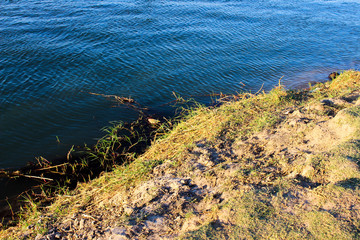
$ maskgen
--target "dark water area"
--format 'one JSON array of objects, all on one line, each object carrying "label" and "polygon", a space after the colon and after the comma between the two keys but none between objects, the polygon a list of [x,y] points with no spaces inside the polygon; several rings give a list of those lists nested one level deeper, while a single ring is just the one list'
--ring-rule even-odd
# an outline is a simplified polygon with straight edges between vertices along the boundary
[{"label": "dark water area", "polygon": [[331,71],[346,69],[360,69],[360,2],[347,0],[327,1],[312,0],[266,1],[217,1],[195,1],[145,0],[141,1],[47,0],[0,0],[0,168],[20,167],[40,156],[51,159],[64,155],[74,145],[91,144],[104,134],[99,130],[113,121],[130,121],[136,119],[137,112],[121,107],[116,107],[116,103],[106,98],[88,94],[90,92],[131,97],[141,104],[149,107],[155,112],[166,114],[169,110],[162,107],[163,104],[173,100],[173,91],[183,96],[223,92],[231,94],[242,91],[257,91],[262,85],[269,91],[283,75],[282,83],[291,88],[306,86],[308,81],[323,81]]}]

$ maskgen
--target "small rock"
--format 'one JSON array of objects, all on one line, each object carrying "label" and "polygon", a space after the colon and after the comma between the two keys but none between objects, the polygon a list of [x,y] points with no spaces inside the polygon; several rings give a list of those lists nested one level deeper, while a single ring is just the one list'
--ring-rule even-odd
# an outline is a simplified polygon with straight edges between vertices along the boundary
[{"label": "small rock", "polygon": [[133,208],[129,206],[125,206],[124,209],[124,213],[129,216],[134,212],[134,209]]},{"label": "small rock", "polygon": [[339,76],[340,74],[337,72],[333,72],[329,74],[328,77],[331,81],[332,80]]},{"label": "small rock", "polygon": [[180,183],[176,181],[171,181],[173,182],[169,182],[168,185],[171,189],[171,190],[177,192],[175,191],[179,191],[180,187]]},{"label": "small rock", "polygon": [[57,233],[54,235],[55,239],[60,239],[61,238],[61,234],[59,233]]},{"label": "small rock", "polygon": [[287,109],[282,113],[286,115],[293,113],[294,111],[294,109],[289,108]]},{"label": "small rock", "polygon": [[314,168],[312,166],[308,165],[307,166],[306,165],[302,171],[301,175],[307,177],[310,173],[314,171]]},{"label": "small rock", "polygon": [[191,179],[183,179],[180,181],[182,185],[190,185],[191,181]]}]

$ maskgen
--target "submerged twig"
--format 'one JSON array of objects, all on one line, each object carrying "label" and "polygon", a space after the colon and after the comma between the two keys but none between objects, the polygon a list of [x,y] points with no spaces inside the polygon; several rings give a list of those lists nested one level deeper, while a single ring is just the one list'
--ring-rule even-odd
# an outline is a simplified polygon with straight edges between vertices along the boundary
[{"label": "submerged twig", "polygon": [[124,102],[131,103],[136,103],[134,99],[130,98],[122,97],[120,97],[116,95],[107,95],[98,93],[88,92],[89,94],[94,95],[101,96],[109,98],[113,98],[118,101],[122,103],[126,103]]},{"label": "submerged twig", "polygon": [[89,92],[87,92],[88,94],[105,97],[108,98],[112,98],[116,100],[119,104],[123,104],[144,115],[147,115],[143,112],[149,109],[145,107],[143,107],[137,102],[133,99],[129,97],[130,98],[125,97],[121,97],[116,95],[109,95],[97,93]]},{"label": "submerged twig", "polygon": [[38,169],[35,171],[40,171],[47,170],[60,167],[63,166],[70,164],[68,163],[64,163],[62,164],[56,165],[44,168]]}]

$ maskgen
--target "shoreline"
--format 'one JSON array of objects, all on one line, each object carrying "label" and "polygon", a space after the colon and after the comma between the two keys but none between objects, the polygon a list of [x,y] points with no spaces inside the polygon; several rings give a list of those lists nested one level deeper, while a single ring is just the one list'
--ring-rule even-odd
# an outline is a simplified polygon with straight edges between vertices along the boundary
[{"label": "shoreline", "polygon": [[[75,189],[77,182],[83,182],[84,176],[72,178],[73,183],[65,184],[61,176],[55,176],[49,172],[41,172],[42,169],[48,170],[61,167],[65,164],[71,166],[76,163],[82,158],[88,158],[88,155],[96,145],[89,147],[83,146],[77,146],[75,151],[73,146],[68,152],[61,157],[57,157],[49,160],[40,156],[29,162],[24,166],[18,167],[0,168],[0,181],[10,181],[9,185],[16,186],[16,189],[11,187],[13,193],[0,198],[0,218],[8,214],[2,214],[1,209],[7,209],[6,212],[10,213],[9,202],[13,202],[15,206],[18,206],[18,198],[30,191],[36,191],[39,186],[52,185],[45,182],[48,181],[55,181],[71,189]],[[121,97],[114,95],[106,95],[89,92],[89,94],[103,97],[115,100],[121,106],[126,107],[139,113],[138,119],[131,122],[123,122],[125,126],[121,127],[111,126],[104,127],[102,130],[106,133],[107,129],[116,128],[118,132],[123,128],[147,129],[140,137],[152,139],[152,134],[158,130],[157,128],[166,121],[171,124],[171,119],[180,117],[181,113],[176,113],[175,107],[177,104],[180,109],[182,105],[188,107],[192,104],[198,104],[192,97],[209,98],[208,102],[208,106],[214,106],[220,103],[212,98],[225,98],[233,95],[217,94],[207,94],[199,96],[187,96],[186,98],[191,100],[186,100],[182,97],[175,95],[176,99],[168,103],[163,104],[163,106],[174,104],[171,108],[175,111],[170,115],[163,116],[142,106],[133,99]],[[90,177],[92,179],[98,176],[110,166],[93,166],[84,171],[87,179]],[[33,183],[22,186],[24,181],[29,181]],[[121,164],[121,160],[116,160],[112,161],[117,164]],[[94,172],[94,168],[96,172],[89,175],[86,171]],[[141,154],[144,150],[136,152],[137,155]],[[132,134],[129,131],[125,136]],[[61,171],[65,172],[68,170],[64,169]],[[101,137],[106,137],[107,133]],[[145,147],[150,145],[145,144]],[[212,103],[210,105],[210,98]]]},{"label": "shoreline", "polygon": [[[74,146],[62,157],[58,157],[52,160],[48,160],[40,156],[22,167],[6,168],[0,169],[0,180],[7,182],[11,189],[12,194],[0,198],[0,219],[2,219],[2,225],[15,217],[17,212],[24,206],[23,201],[30,198],[40,202],[44,200],[46,205],[49,199],[47,195],[51,196],[58,193],[54,188],[60,187],[72,190],[76,188],[78,184],[90,181],[98,177],[105,172],[112,171],[115,165],[119,165],[133,161],[136,157],[144,152],[156,135],[164,133],[164,129],[175,123],[182,113],[175,113],[175,107],[177,104],[179,108],[186,106],[185,108],[198,103],[193,100],[186,100],[175,95],[176,99],[163,105],[174,104],[172,117],[168,119],[169,115],[163,116],[141,105],[133,99],[120,97],[115,95],[109,95],[99,94],[88,92],[92,95],[98,95],[107,98],[111,98],[117,101],[119,105],[135,110],[139,115],[137,119],[131,122],[124,122],[120,121],[102,129],[105,134],[93,145],[89,148],[86,144],[83,146],[77,146],[75,151]],[[106,157],[103,152],[103,144],[109,144],[106,139],[110,136],[111,138],[118,137],[111,145],[111,153],[107,153],[108,159],[99,159]],[[224,97],[227,95],[221,94],[208,94],[200,97]],[[103,156],[96,156],[93,154],[99,154]],[[44,191],[47,192],[44,196]]]},{"label": "shoreline", "polygon": [[[69,188],[70,190],[76,188],[77,184],[85,181],[99,177],[101,173],[110,170],[117,164],[127,161],[123,159],[119,160],[116,155],[112,162],[104,165],[99,162],[92,166],[88,166],[80,170],[76,170],[71,173],[68,172],[68,168],[76,168],[76,166],[82,158],[88,158],[96,144],[90,148],[83,146],[78,146],[76,152],[72,147],[69,151],[66,156],[60,157],[49,161],[41,157],[37,158],[37,162],[34,160],[21,167],[8,168],[0,169],[0,179],[11,181],[10,185],[13,185],[17,187],[16,193],[7,196],[0,199],[0,213],[0,217],[4,218],[9,218],[13,211],[20,208],[19,199],[25,195],[32,196],[37,200],[40,191],[39,187],[51,188],[54,184]],[[129,123],[125,123],[124,127],[109,126],[104,128],[109,135],[109,130],[119,132],[123,128],[134,128],[133,123],[137,129],[143,128],[147,129],[140,138],[150,138],[148,143],[144,145],[140,151],[135,151],[136,156],[142,154],[145,148],[149,146],[152,139],[151,134],[153,134],[161,124],[157,119],[162,119],[162,122],[167,121],[163,116],[159,116],[155,114],[148,115],[149,109],[143,107],[133,99],[121,97],[114,95],[106,95],[89,92],[89,94],[116,100],[119,104],[139,112],[139,118]],[[232,101],[237,99],[236,95],[228,95],[222,94],[213,94],[201,96],[202,97],[218,97],[215,101],[212,99],[213,103],[208,105],[208,107],[214,107],[228,101]],[[175,95],[177,99],[167,104],[174,103],[184,103],[190,105],[193,100],[186,100],[182,97]],[[65,179],[61,176],[66,175],[78,175],[69,180],[67,177]],[[155,123],[145,119],[155,119],[151,116],[156,116]],[[24,181],[30,183],[22,187]],[[51,170],[55,169],[58,170],[62,169],[57,173]],[[9,203],[14,205],[9,209]],[[132,133],[129,131],[125,138]],[[175,119],[182,116],[178,116],[174,115]],[[190,96],[187,98],[191,99],[195,96]],[[302,88],[296,90],[305,90]],[[170,119],[168,123],[172,124]],[[331,72],[329,79],[331,78]]]},{"label": "shoreline", "polygon": [[[285,238],[329,236],[356,236],[360,234],[353,223],[360,220],[360,214],[354,213],[348,222],[341,221],[342,215],[324,215],[321,209],[327,208],[326,201],[335,201],[329,208],[341,210],[344,214],[352,211],[346,203],[358,201],[360,173],[355,161],[359,149],[356,143],[360,138],[360,72],[347,71],[330,82],[316,84],[306,90],[286,90],[280,85],[268,93],[262,92],[255,94],[247,93],[225,97],[218,107],[197,106],[188,110],[179,121],[164,123],[141,155],[132,155],[126,165],[116,165],[112,172],[106,172],[87,183],[81,183],[73,190],[63,189],[62,193],[53,198],[51,206],[30,202],[30,206],[35,204],[36,208],[26,210],[27,217],[17,226],[1,233],[25,237],[47,237],[56,236],[80,239],[91,236],[101,240],[116,237],[128,239],[179,237],[183,239],[192,239],[209,234],[214,237],[242,236],[246,238],[263,238],[262,233],[269,231],[269,235],[285,234]],[[101,150],[95,155],[111,161],[111,156],[117,158],[117,151],[105,152],[118,136],[113,129],[108,129],[108,135],[94,149]],[[293,222],[292,229],[285,230],[289,221]],[[314,219],[323,227],[314,227]],[[339,200],[334,196],[347,195]],[[35,220],[44,223],[32,225]],[[24,231],[21,226],[30,226]],[[121,152],[128,158],[127,152]],[[275,228],[273,222],[279,223]]]},{"label": "shoreline", "polygon": [[[0,169],[0,179],[7,183],[13,192],[0,199],[0,217],[3,221],[14,217],[14,213],[21,208],[23,199],[30,197],[42,201],[42,194],[46,190],[50,196],[57,191],[52,188],[59,186],[62,188],[75,189],[78,184],[83,182],[87,182],[99,176],[104,172],[111,171],[115,165],[122,164],[143,153],[153,139],[156,126],[160,124],[160,121],[150,117],[146,114],[141,114],[137,120],[129,123],[119,123],[104,128],[105,134],[96,144],[91,147],[83,146],[75,151],[73,147],[61,158],[57,158],[52,161],[39,157],[36,162],[29,162],[26,166],[19,168]],[[111,152],[104,153],[101,144],[108,144],[107,138],[110,134],[117,140],[113,139]],[[154,124],[149,119],[159,122]],[[133,156],[127,156],[127,154],[133,154]],[[106,158],[101,160],[100,157]],[[130,144],[134,142],[137,144]],[[102,156],[95,156],[98,154]]]}]

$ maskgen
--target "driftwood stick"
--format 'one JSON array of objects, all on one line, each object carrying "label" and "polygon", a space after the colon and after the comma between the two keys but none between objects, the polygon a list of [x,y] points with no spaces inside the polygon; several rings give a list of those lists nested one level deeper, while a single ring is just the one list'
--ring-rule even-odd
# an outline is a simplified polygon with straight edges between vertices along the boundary
[{"label": "driftwood stick", "polygon": [[13,172],[9,171],[0,171],[0,177],[12,178],[13,177],[24,177],[36,179],[46,180],[50,181],[54,181],[53,179],[44,177],[28,175],[24,174],[22,174],[18,171]]},{"label": "driftwood stick", "polygon": [[121,97],[114,95],[108,95],[96,93],[88,92],[89,94],[94,95],[101,96],[109,98],[113,98],[121,102],[134,103],[136,103],[134,99],[131,98]]},{"label": "driftwood stick", "polygon": [[37,179],[51,181],[55,181],[53,179],[42,177],[37,176],[25,175],[20,175],[18,176],[23,176],[29,178]]}]

